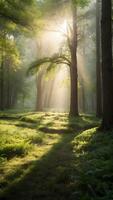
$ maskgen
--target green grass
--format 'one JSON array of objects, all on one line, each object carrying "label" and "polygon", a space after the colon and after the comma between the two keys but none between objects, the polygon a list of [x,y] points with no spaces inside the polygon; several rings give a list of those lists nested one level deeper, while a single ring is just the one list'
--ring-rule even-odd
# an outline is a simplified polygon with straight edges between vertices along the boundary
[{"label": "green grass", "polygon": [[51,113],[28,113],[20,113],[16,114],[12,113],[1,113],[0,116],[0,172],[0,199],[3,200],[65,200],[113,200],[113,158],[112,154],[113,150],[113,132],[98,132],[97,128],[100,123],[98,119],[93,116],[86,116],[82,115],[76,118],[69,118],[67,114]]}]

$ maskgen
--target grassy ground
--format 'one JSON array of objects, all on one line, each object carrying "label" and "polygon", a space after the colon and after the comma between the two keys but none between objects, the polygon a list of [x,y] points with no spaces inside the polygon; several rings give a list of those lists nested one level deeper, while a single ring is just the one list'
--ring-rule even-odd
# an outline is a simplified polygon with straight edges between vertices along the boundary
[{"label": "grassy ground", "polygon": [[100,121],[92,116],[81,116],[77,118],[69,118],[67,114],[41,113],[21,113],[17,114],[9,113],[0,113],[0,191],[0,199],[3,200],[76,200],[113,200],[113,158],[112,154],[113,150],[113,132],[106,133],[98,132],[97,127]]}]

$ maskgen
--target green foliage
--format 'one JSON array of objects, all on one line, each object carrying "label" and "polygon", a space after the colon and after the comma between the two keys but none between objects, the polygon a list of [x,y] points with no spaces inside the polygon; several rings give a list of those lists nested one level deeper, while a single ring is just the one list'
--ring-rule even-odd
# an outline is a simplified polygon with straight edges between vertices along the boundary
[{"label": "green foliage", "polygon": [[24,143],[16,144],[18,145],[12,144],[6,144],[0,147],[0,156],[4,158],[4,157],[8,159],[13,157],[16,156],[22,156],[26,154],[27,153],[28,153],[29,148],[30,150],[30,145],[26,143],[22,142]]},{"label": "green foliage", "polygon": [[49,11],[52,13],[54,12],[54,15],[56,12],[56,16],[58,14],[57,11],[59,11],[59,12],[64,8],[66,7],[64,6],[68,7],[70,3],[71,4],[72,3],[73,5],[83,7],[87,6],[89,4],[90,0],[68,0],[70,1],[66,0],[56,0],[58,1],[52,0],[45,0],[41,2],[42,6],[44,7],[46,12]]},{"label": "green foliage", "polygon": [[34,0],[28,1],[30,0],[25,1],[21,1],[21,3],[19,0],[15,1],[8,0],[4,1],[0,0],[0,15],[4,20],[13,22],[14,23],[19,25],[28,27],[32,26],[37,12],[36,11],[36,4]]},{"label": "green foliage", "polygon": [[[1,113],[1,117],[0,124],[2,148],[4,147],[4,151],[7,154],[1,155],[1,176],[0,180],[1,190],[1,198],[10,199],[26,199],[39,198],[43,197],[48,200],[66,199],[73,200],[71,199],[92,200],[108,200],[113,198],[113,191],[112,193],[113,161],[112,154],[113,142],[112,131],[108,133],[98,132],[96,128],[90,128],[99,125],[99,120],[91,116],[83,116],[76,118],[68,118],[68,114],[46,113],[22,113],[16,114]],[[12,151],[13,159],[11,156],[10,151]],[[15,193],[11,192],[15,190]]]},{"label": "green foliage", "polygon": [[47,57],[39,59],[32,63],[28,70],[27,74],[29,75],[30,74],[32,75],[37,73],[39,70],[41,66],[45,66],[47,71],[51,71],[53,68],[58,66],[59,65],[64,64],[69,66],[70,68],[71,63],[67,56],[62,54],[57,53],[57,54],[52,55],[51,57]]},{"label": "green foliage", "polygon": [[[6,33],[1,33],[0,36],[0,42],[1,50],[0,48],[1,55],[0,59],[5,59],[4,60],[4,64],[6,65],[10,65],[10,66],[15,72],[20,66],[20,57],[18,49],[16,45],[15,39],[14,39],[13,35],[7,35],[7,31]],[[2,54],[4,54],[3,57],[4,58],[2,58]],[[1,60],[0,61],[1,63]]]},{"label": "green foliage", "polygon": [[[16,181],[17,181],[26,174],[26,170],[28,170],[29,163],[33,160],[33,167],[35,164],[35,159],[40,159],[42,154],[46,154],[49,149],[60,139],[63,133],[69,133],[77,128],[77,129],[85,125],[88,126],[92,124],[93,119],[89,116],[76,119],[70,119],[70,123],[67,114],[44,113],[22,113],[17,114],[11,113],[1,113],[0,116],[1,120],[0,121],[0,160],[2,169],[4,169],[4,174],[2,174],[2,178],[0,181],[1,184],[3,184],[3,189],[7,188]],[[55,179],[53,178],[48,184],[50,185],[56,181],[64,181],[67,176],[68,170],[61,166],[59,166],[57,171],[61,174],[55,174],[57,175]],[[81,120],[81,125],[80,123]]]},{"label": "green foliage", "polygon": [[[113,173],[112,168],[112,162],[111,150],[113,145],[112,132],[110,133],[103,133],[99,132],[95,129],[92,129],[88,131],[85,131],[81,134],[77,136],[74,142],[74,152],[76,152],[78,158],[77,159],[78,165],[77,169],[78,173],[77,179],[78,183],[78,190],[80,190],[82,194],[78,193],[79,198],[84,199],[102,199],[112,199],[112,194],[113,196],[112,189],[111,190],[112,186],[111,178]],[[75,178],[76,180],[76,175]]]},{"label": "green foliage", "polygon": [[91,0],[72,0],[73,2],[74,3],[78,5],[83,8],[84,7],[88,5],[90,1]]}]

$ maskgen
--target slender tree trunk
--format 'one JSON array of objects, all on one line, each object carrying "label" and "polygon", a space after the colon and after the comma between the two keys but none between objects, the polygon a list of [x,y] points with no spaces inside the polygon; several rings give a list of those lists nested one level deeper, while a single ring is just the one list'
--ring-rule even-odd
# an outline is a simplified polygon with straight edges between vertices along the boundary
[{"label": "slender tree trunk", "polygon": [[[82,82],[81,86],[82,98],[82,112],[85,113],[86,111],[86,109],[85,106],[86,108],[85,103],[86,100],[85,99],[85,94],[84,83]],[[82,81],[83,81],[83,80],[82,79]]]},{"label": "slender tree trunk", "polygon": [[[86,51],[86,44],[87,46],[86,39],[86,32],[85,34],[86,30],[86,22],[87,24],[86,19],[83,20],[83,26],[82,24],[83,28],[83,32],[82,32],[84,40],[82,46],[83,44],[82,55],[83,53],[84,62],[84,66],[86,66],[86,56],[87,58]],[[83,111],[81,112],[85,113],[86,111],[86,106],[85,103],[86,105],[85,91],[86,93],[85,88],[85,82],[83,74],[81,74],[81,82],[82,96],[82,103]]]},{"label": "slender tree trunk", "polygon": [[101,2],[102,1],[98,0],[96,2],[96,74],[97,80],[96,89],[97,87],[96,91],[97,89],[96,96],[96,103],[97,101],[96,108],[96,113],[97,117],[101,117],[102,115],[102,78],[101,63],[101,29],[100,31],[101,27],[100,29],[101,23],[100,24],[101,18]]},{"label": "slender tree trunk", "polygon": [[47,91],[47,92],[44,99],[44,107],[48,109],[52,107],[51,106],[52,92],[53,92],[55,79],[53,80],[49,80],[46,84],[48,85],[45,85],[44,90]]},{"label": "slender tree trunk", "polygon": [[42,92],[42,83],[43,75],[43,71],[42,71],[38,74],[37,81],[37,96],[36,109],[38,111],[43,111],[43,106],[42,103],[43,105]]},{"label": "slender tree trunk", "polygon": [[70,107],[70,116],[74,116],[74,117],[78,116],[78,81],[77,64],[77,13],[76,6],[73,5],[73,10],[72,8],[73,14],[73,29],[72,38],[70,52],[71,50],[71,58],[70,75],[71,90]]},{"label": "slender tree trunk", "polygon": [[7,99],[6,104],[7,109],[11,108],[10,107],[10,68],[8,62],[7,65],[7,98],[6,101]]},{"label": "slender tree trunk", "polygon": [[113,87],[112,68],[112,28],[111,11],[111,7],[112,9],[111,3],[112,5],[111,0],[102,0],[102,22],[101,26],[102,30],[102,77],[103,95],[103,118],[101,126],[102,129],[109,129],[113,128]]},{"label": "slender tree trunk", "polygon": [[4,110],[4,56],[2,51],[1,65],[1,69],[0,76],[1,74],[0,81],[0,109],[3,110]]}]

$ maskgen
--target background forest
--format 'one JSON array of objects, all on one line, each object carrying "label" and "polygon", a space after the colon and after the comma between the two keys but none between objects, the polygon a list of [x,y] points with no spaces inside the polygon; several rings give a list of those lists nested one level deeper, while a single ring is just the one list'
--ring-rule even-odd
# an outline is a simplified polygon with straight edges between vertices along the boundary
[{"label": "background forest", "polygon": [[[68,2],[64,3],[60,1],[55,3],[51,2],[24,2],[20,5],[17,0],[16,3],[1,1],[1,11],[7,14],[8,16],[3,16],[1,23],[0,41],[1,45],[0,53],[1,57],[0,88],[0,97],[1,101],[0,104],[1,110],[10,109],[19,109],[51,111],[62,111],[66,112],[69,111],[70,97],[70,83],[68,63],[60,63],[60,60],[54,67],[54,63],[47,67],[48,63],[39,69],[39,72],[33,76],[27,76],[27,71],[32,63],[38,59],[58,55],[58,54],[70,58],[70,52],[68,40],[72,33],[72,19],[70,6]],[[90,113],[94,113],[96,108],[96,47],[95,43],[96,39],[96,5],[95,1],[93,1],[84,8],[78,7],[78,55],[77,53],[78,61],[78,70],[79,76],[78,81],[79,109],[82,114],[83,112]],[[14,11],[16,6],[19,11]],[[10,16],[12,12],[14,16]],[[34,9],[34,12],[31,10]]]}]

